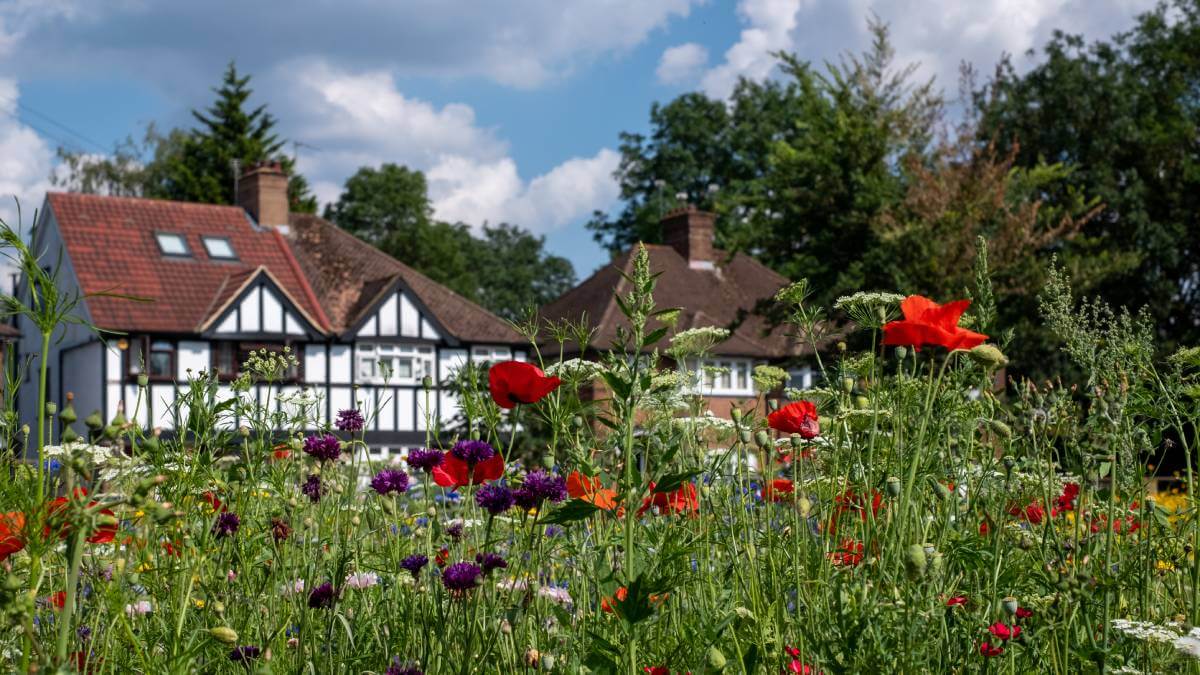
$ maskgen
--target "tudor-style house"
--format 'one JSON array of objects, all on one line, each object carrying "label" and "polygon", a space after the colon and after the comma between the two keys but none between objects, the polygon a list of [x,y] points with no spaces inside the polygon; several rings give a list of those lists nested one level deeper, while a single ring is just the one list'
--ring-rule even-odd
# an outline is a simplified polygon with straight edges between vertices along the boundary
[{"label": "tudor-style house", "polygon": [[[670,336],[682,330],[704,327],[719,327],[731,330],[730,338],[712,348],[710,357],[688,365],[689,372],[702,373],[705,366],[712,366],[702,382],[696,382],[696,391],[705,395],[711,413],[728,418],[732,407],[757,396],[752,381],[753,367],[763,363],[788,368],[791,387],[806,388],[813,386],[814,372],[805,357],[811,357],[811,348],[788,335],[788,328],[772,321],[764,311],[776,293],[790,281],[743,252],[731,254],[714,247],[714,215],[687,205],[667,213],[662,220],[664,245],[646,245],[651,272],[659,275],[654,295],[656,306],[681,308],[679,320],[657,347],[665,347]],[[631,275],[635,250],[626,251],[571,290],[543,308],[542,316],[549,320],[586,318],[595,332],[591,344],[573,348],[571,356],[587,357],[612,345],[620,325],[629,326],[617,306],[616,295],[629,293],[628,283],[621,275]]]},{"label": "tudor-style house", "polygon": [[[49,400],[61,402],[70,391],[81,417],[95,410],[110,420],[121,410],[132,421],[169,432],[174,424],[172,403],[189,377],[204,370],[232,383],[251,350],[292,350],[300,362],[277,387],[286,396],[305,390],[321,402],[321,413],[328,421],[341,409],[359,407],[369,421],[365,440],[378,452],[423,444],[429,418],[449,422],[458,409],[447,379],[465,362],[524,358],[520,336],[496,316],[319,217],[288,212],[287,177],[277,164],[262,164],[240,177],[236,207],[133,198],[59,193],[48,193],[31,242],[51,265],[61,252],[60,283],[68,291],[88,295],[79,310],[85,320],[103,331],[100,335],[79,326],[68,326],[56,336],[48,360]],[[33,423],[37,378],[28,377],[19,394],[22,421]],[[39,353],[38,331],[22,319],[19,353],[27,357]],[[144,375],[150,382],[139,406],[138,378]],[[427,376],[436,384],[427,404],[422,382]],[[261,401],[267,392],[261,386],[254,394]],[[229,385],[222,385],[222,396],[233,395]]]}]

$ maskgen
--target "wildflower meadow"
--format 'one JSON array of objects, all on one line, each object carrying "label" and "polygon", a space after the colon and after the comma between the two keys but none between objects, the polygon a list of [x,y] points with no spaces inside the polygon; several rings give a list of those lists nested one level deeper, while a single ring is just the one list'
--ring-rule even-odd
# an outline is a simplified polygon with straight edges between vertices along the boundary
[{"label": "wildflower meadow", "polygon": [[[721,327],[672,331],[679,308],[657,306],[644,249],[620,301],[624,328],[610,351],[564,361],[565,345],[589,343],[579,324],[518,323],[532,345],[529,362],[501,362],[458,372],[458,424],[430,420],[425,446],[381,463],[366,453],[362,429],[376,411],[361,402],[321,429],[316,400],[307,395],[254,398],[250,387],[277,382],[294,356],[253,354],[228,401],[217,399],[215,378],[197,372],[176,404],[179,432],[160,435],[131,423],[135,410],[110,419],[43,396],[37,428],[17,429],[10,399],[18,376],[46,379],[37,361],[7,383],[5,476],[0,488],[0,664],[12,672],[163,673],[793,673],[1117,673],[1196,672],[1200,667],[1200,534],[1191,487],[1200,395],[1200,348],[1159,355],[1148,320],[1072,297],[1066,273],[1054,267],[1040,296],[1041,322],[1056,336],[1077,371],[1059,382],[1012,381],[1002,377],[1010,335],[997,320],[984,254],[977,257],[976,284],[959,299],[862,292],[818,308],[803,281],[784,288],[777,298],[795,335],[810,342],[821,378],[811,390],[784,389],[784,370],[756,368],[757,399],[746,400],[727,420],[706,413],[700,375],[686,367],[728,335]],[[19,238],[14,242],[35,296],[29,304],[7,298],[6,312],[27,314],[49,341],[60,324],[83,321]],[[1172,460],[1182,467],[1174,487],[1156,497],[1152,467]]]}]

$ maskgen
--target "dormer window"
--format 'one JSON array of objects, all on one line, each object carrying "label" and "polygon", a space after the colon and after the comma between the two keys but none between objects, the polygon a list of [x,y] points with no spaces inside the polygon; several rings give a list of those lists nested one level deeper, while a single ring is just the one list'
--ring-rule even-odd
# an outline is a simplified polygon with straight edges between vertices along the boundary
[{"label": "dormer window", "polygon": [[190,257],[191,253],[184,236],[177,233],[163,232],[159,232],[154,235],[161,252],[166,256],[183,257]]},{"label": "dormer window", "polygon": [[202,240],[208,255],[211,259],[232,260],[237,260],[237,256],[233,249],[229,239],[222,237],[217,237],[203,236]]}]

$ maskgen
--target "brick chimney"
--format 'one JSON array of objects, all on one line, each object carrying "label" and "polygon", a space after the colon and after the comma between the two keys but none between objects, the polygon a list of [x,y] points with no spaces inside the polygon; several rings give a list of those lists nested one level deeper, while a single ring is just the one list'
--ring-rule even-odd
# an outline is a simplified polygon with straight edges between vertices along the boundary
[{"label": "brick chimney", "polygon": [[667,212],[661,220],[663,240],[664,244],[671,246],[684,258],[688,261],[689,267],[696,269],[715,269],[713,245],[715,214],[699,210],[692,204]]},{"label": "brick chimney", "polygon": [[288,186],[288,178],[279,162],[261,162],[248,170],[238,179],[237,204],[249,212],[261,226],[287,226],[289,213]]}]

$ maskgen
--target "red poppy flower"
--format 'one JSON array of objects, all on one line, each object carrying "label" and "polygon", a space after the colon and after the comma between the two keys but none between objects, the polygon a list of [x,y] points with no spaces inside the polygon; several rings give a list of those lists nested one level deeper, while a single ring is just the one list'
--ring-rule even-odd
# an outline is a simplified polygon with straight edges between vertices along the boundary
[{"label": "red poppy flower", "polygon": [[435,557],[435,562],[439,567],[444,568],[448,562],[449,554],[449,549],[443,546],[438,552]]},{"label": "red poppy flower", "polygon": [[998,639],[1005,641],[1019,637],[1021,630],[1021,626],[1015,625],[1009,626],[1001,622],[997,622],[988,627],[989,632]]},{"label": "red poppy flower", "polygon": [[940,305],[923,296],[911,295],[901,302],[901,309],[905,319],[890,322],[884,326],[884,337],[883,344],[919,348],[924,345],[938,345],[950,350],[973,348],[984,342],[988,336],[959,327],[958,323],[962,314],[970,305],[970,300],[960,300]]},{"label": "red poppy flower", "polygon": [[647,666],[642,671],[650,675],[670,675],[670,671],[668,667],[664,666],[652,666],[654,667]]},{"label": "red poppy flower", "polygon": [[289,458],[291,454],[290,446],[286,443],[279,443],[273,447],[273,451],[272,455],[274,460],[283,460]]},{"label": "red poppy flower", "polygon": [[213,491],[207,491],[202,494],[200,498],[211,507],[212,512],[225,512],[226,510],[221,501]]},{"label": "red poppy flower", "polygon": [[[61,539],[66,538],[70,532],[69,524],[63,521],[63,512],[69,500],[65,497],[58,497],[47,504],[48,513],[47,524],[43,529],[43,537],[49,537],[54,529],[58,529],[57,536]],[[109,509],[100,509],[99,514],[99,525],[95,531],[84,540],[90,543],[109,543],[113,541],[118,529],[118,524],[113,511]],[[85,488],[78,488],[73,492],[76,498],[86,497],[88,493]],[[97,505],[97,501],[90,501],[87,506],[89,509]]]},{"label": "red poppy flower", "polygon": [[166,554],[175,557],[181,557],[180,542],[163,541],[162,546]]},{"label": "red poppy flower", "polygon": [[48,600],[52,607],[59,610],[63,609],[65,607],[66,597],[65,591],[59,591],[50,595]]},{"label": "red poppy flower", "polygon": [[945,602],[947,607],[961,606],[965,606],[969,599],[965,596],[953,596]]},{"label": "red poppy flower", "polygon": [[655,483],[651,482],[650,487],[651,493],[649,497],[645,498],[637,513],[639,517],[652,506],[657,507],[660,514],[689,513],[695,513],[699,511],[699,506],[696,488],[693,483],[686,482],[673,492],[659,492],[655,490]]},{"label": "red poppy flower", "polygon": [[787,664],[783,670],[784,673],[793,673],[801,675],[820,675],[820,671],[816,670],[812,665],[805,664],[797,659],[793,659]]},{"label": "red poppy flower", "polygon": [[24,535],[25,515],[19,512],[0,513],[0,563],[13,554],[22,550],[25,546]]},{"label": "red poppy flower", "polygon": [[603,510],[610,511],[618,508],[617,494],[614,490],[603,487],[599,477],[586,477],[577,470],[568,475],[566,483],[568,495],[572,498],[584,500]]},{"label": "red poppy flower", "polygon": [[1073,511],[1075,508],[1075,503],[1080,489],[1078,483],[1067,483],[1063,487],[1062,493],[1054,499],[1054,505],[1052,508],[1051,515],[1056,516],[1064,512]]},{"label": "red poppy flower", "polygon": [[845,539],[842,543],[839,549],[831,552],[826,555],[834,566],[856,566],[863,560],[864,543],[849,539]]},{"label": "red poppy flower", "polygon": [[486,481],[499,479],[503,474],[505,466],[502,456],[496,453],[490,458],[478,463],[472,468],[463,460],[452,453],[446,453],[443,462],[433,469],[432,473],[435,483],[440,486],[454,489],[465,486],[482,484]]},{"label": "red poppy flower", "polygon": [[[840,515],[849,512],[857,512],[860,520],[866,521],[868,517],[865,495],[859,494],[851,489],[847,489],[842,494],[835,497],[834,509],[831,517],[829,531],[836,532]],[[882,494],[873,488],[871,498],[870,511],[873,516],[878,516],[879,511],[884,507]]]},{"label": "red poppy flower", "polygon": [[1033,613],[1030,609],[1023,607],[1018,607],[1014,615],[1019,619],[1026,619],[1032,617]]},{"label": "red poppy flower", "polygon": [[1023,519],[1034,525],[1038,525],[1043,521],[1045,513],[1044,507],[1035,500],[1022,509],[1020,506],[1013,506],[1008,511],[1010,515]]},{"label": "red poppy flower", "polygon": [[557,388],[562,381],[557,377],[548,376],[539,368],[533,364],[516,361],[507,361],[494,364],[489,370],[489,387],[493,399],[501,408],[510,409],[519,404],[530,404],[535,403]]},{"label": "red poppy flower", "polygon": [[994,646],[987,642],[982,642],[980,649],[981,656],[982,655],[989,658],[998,656],[1004,653],[1004,648],[1001,646]]},{"label": "red poppy flower", "polygon": [[796,401],[780,408],[768,415],[768,423],[771,428],[780,432],[790,434],[797,434],[806,439],[813,439],[820,433],[818,416],[816,406],[810,401]]},{"label": "red poppy flower", "polygon": [[794,482],[785,478],[777,478],[766,484],[762,490],[762,496],[764,500],[772,502],[789,501],[792,499],[794,492]]}]

